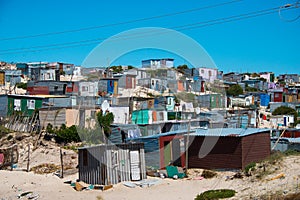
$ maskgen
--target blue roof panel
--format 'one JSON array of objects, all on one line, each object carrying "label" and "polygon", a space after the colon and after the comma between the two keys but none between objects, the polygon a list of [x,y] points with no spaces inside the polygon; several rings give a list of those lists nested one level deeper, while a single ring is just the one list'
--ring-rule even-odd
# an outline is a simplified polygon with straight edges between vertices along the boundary
[{"label": "blue roof panel", "polygon": [[192,136],[223,136],[221,137],[229,136],[242,137],[258,133],[266,132],[270,131],[270,129],[252,128],[242,129],[244,128],[217,128],[215,129],[198,129],[197,128],[196,133],[189,134]]}]

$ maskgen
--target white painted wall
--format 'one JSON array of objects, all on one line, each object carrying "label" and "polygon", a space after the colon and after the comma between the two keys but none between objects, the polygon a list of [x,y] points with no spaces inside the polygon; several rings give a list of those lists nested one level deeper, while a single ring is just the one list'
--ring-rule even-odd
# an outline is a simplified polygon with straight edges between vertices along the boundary
[{"label": "white painted wall", "polygon": [[114,118],[114,122],[112,123],[121,124],[127,124],[129,119],[129,107],[110,107],[109,110],[112,114],[113,112]]}]

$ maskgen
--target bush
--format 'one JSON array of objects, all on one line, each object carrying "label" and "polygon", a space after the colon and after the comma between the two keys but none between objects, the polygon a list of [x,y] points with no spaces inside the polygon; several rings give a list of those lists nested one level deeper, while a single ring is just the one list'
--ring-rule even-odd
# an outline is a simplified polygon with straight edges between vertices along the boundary
[{"label": "bush", "polygon": [[296,118],[297,120],[297,115],[298,115],[295,109],[285,106],[281,106],[277,108],[273,111],[272,115],[293,115],[295,120]]},{"label": "bush", "polygon": [[243,94],[243,90],[241,86],[237,84],[235,85],[230,86],[227,90],[227,95],[232,96],[237,96]]},{"label": "bush", "polygon": [[245,167],[244,171],[247,173],[251,170],[255,168],[256,164],[257,163],[252,162],[250,163]]},{"label": "bush", "polygon": [[75,125],[71,126],[72,127],[67,127],[64,125],[62,125],[60,129],[56,132],[56,141],[59,142],[63,142],[67,143],[72,142],[79,142],[81,141],[79,136]]},{"label": "bush", "polygon": [[102,127],[104,131],[104,134],[108,137],[111,132],[111,130],[110,126],[113,122],[114,121],[114,117],[113,113],[107,112],[103,115],[103,113],[104,112],[100,111],[96,113],[97,117],[97,120],[101,128]]},{"label": "bush", "polygon": [[16,83],[16,87],[19,88],[26,90],[27,88],[27,83],[19,82],[21,83]]},{"label": "bush", "polygon": [[215,177],[217,174],[216,172],[208,170],[205,170],[203,171],[201,176],[202,176],[207,179]]},{"label": "bush", "polygon": [[197,195],[195,198],[195,200],[207,200],[216,199],[229,198],[234,196],[236,192],[236,191],[228,189],[221,189],[217,190],[209,190]]},{"label": "bush", "polygon": [[9,133],[10,133],[9,129],[5,128],[4,126],[0,125],[0,139],[4,136],[8,134]]}]

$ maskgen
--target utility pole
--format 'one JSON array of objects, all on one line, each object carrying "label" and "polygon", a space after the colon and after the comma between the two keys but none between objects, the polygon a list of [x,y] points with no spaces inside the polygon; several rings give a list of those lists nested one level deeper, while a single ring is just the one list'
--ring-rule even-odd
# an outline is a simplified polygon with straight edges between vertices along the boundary
[{"label": "utility pole", "polygon": [[188,152],[189,142],[190,128],[190,124],[191,120],[189,119],[188,125],[187,140],[185,146],[185,152],[186,156],[185,165],[185,174],[187,174],[188,170]]}]

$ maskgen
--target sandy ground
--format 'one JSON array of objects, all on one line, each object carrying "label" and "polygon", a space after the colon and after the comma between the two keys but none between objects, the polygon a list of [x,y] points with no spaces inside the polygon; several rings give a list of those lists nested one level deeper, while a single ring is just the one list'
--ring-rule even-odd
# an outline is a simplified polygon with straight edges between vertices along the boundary
[{"label": "sandy ground", "polygon": [[[0,200],[18,199],[18,195],[24,192],[30,191],[39,195],[39,199],[46,199],[64,200],[68,199],[77,200],[97,199],[112,200],[151,200],[155,199],[172,200],[182,199],[183,200],[194,199],[196,195],[207,190],[216,189],[232,189],[238,192],[236,196],[230,199],[253,199],[265,194],[277,193],[280,194],[288,194],[300,192],[300,156],[291,156],[283,158],[284,160],[271,166],[272,169],[276,169],[276,171],[260,180],[257,179],[253,176],[230,180],[227,178],[233,176],[236,172],[218,172],[216,177],[210,179],[194,180],[201,174],[202,170],[190,170],[189,178],[177,180],[154,178],[159,179],[159,183],[150,187],[141,188],[141,187],[130,188],[125,186],[121,183],[114,185],[113,188],[105,191],[97,190],[86,190],[78,192],[68,184],[63,183],[66,181],[78,179],[78,173],[71,175],[67,175],[62,179],[52,173],[40,175],[32,172],[0,170]],[[39,146],[37,150],[31,152],[30,161],[30,168],[45,163],[51,163],[59,166],[60,162],[60,156],[59,147],[50,142],[44,142],[44,144]],[[20,156],[18,166],[18,170],[26,168],[27,162],[27,144],[31,144],[31,150],[33,147],[32,143],[33,139],[29,137],[24,139],[18,144]],[[64,157],[64,164],[74,170],[78,161],[75,151],[63,149]],[[269,180],[274,177],[280,174],[284,174],[285,178],[281,179]]]},{"label": "sandy ground", "polygon": [[[17,199],[17,196],[23,192],[31,191],[39,195],[39,199],[70,199],[74,200],[85,199],[123,200],[158,199],[194,199],[196,195],[204,191],[212,189],[235,189],[238,193],[231,199],[252,199],[263,194],[269,194],[277,192],[280,194],[284,193],[288,194],[300,191],[299,185],[300,171],[299,156],[290,156],[285,159],[274,174],[270,175],[259,181],[251,177],[245,177],[241,179],[226,180],[226,177],[233,175],[235,172],[219,172],[216,178],[199,180],[187,179],[176,180],[168,179],[159,179],[159,184],[149,187],[143,188],[139,187],[131,188],[125,186],[121,183],[117,184],[111,189],[104,191],[99,190],[81,191],[75,191],[70,185],[62,183],[67,180],[77,180],[78,174],[70,175],[62,179],[53,174],[39,175],[31,172],[11,171],[0,170],[0,177],[1,183],[0,192],[0,199]],[[281,179],[269,180],[271,178],[281,173],[285,174],[285,178]]]}]

